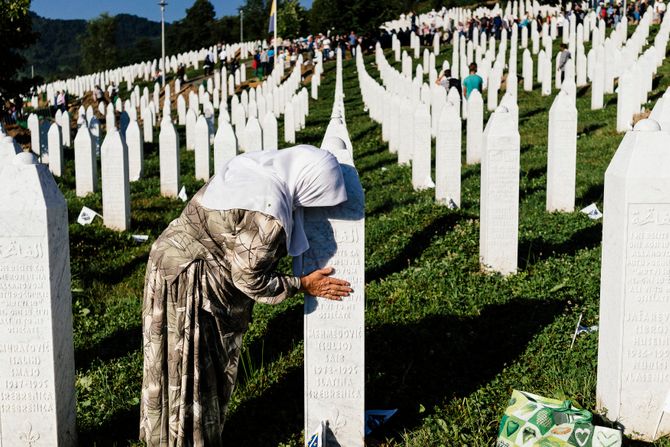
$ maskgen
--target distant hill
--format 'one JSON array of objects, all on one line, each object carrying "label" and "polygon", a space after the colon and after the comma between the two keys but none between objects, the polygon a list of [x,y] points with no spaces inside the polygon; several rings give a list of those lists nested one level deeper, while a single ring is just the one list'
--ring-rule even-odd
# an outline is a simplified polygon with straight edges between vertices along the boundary
[{"label": "distant hill", "polygon": [[[22,74],[29,76],[33,65],[35,74],[43,77],[48,80],[82,74],[81,67],[81,55],[78,37],[86,32],[87,20],[67,20],[43,18],[31,12],[33,29],[38,35],[38,39],[35,44],[23,52],[28,62]],[[116,24],[116,43],[119,49],[120,59],[120,64],[124,65],[155,58],[160,56],[160,39],[161,27],[160,23],[136,16],[127,14],[120,14],[115,16]],[[166,33],[171,25],[166,24]]]}]

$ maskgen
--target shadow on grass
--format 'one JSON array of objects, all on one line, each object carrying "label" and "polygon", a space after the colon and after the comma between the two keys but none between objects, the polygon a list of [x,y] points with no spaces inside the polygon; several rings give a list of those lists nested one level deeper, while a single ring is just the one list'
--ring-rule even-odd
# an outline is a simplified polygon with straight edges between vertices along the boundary
[{"label": "shadow on grass", "polygon": [[93,430],[83,430],[78,433],[79,446],[94,446],[99,447],[126,446],[132,443],[137,443],[139,436],[139,405],[136,405],[126,411],[115,414],[103,424],[94,428]]},{"label": "shadow on grass", "polygon": [[478,316],[462,318],[449,315],[432,315],[412,323],[400,324],[388,324],[373,328],[366,333],[366,372],[368,379],[366,385],[366,408],[398,408],[399,411],[386,431],[400,433],[416,426],[425,415],[419,413],[419,404],[429,409],[453,398],[467,396],[495,377],[507,365],[512,363],[525,349],[529,341],[561,312],[564,303],[556,301],[543,301],[528,299],[513,299],[506,303],[486,306]]},{"label": "shadow on grass", "polygon": [[527,240],[521,240],[519,246],[519,269],[525,269],[530,265],[539,261],[553,257],[564,255],[573,255],[579,250],[593,248],[600,245],[602,237],[602,224],[597,224],[584,228],[573,233],[569,239],[559,243],[547,242],[545,237],[539,237]]},{"label": "shadow on grass", "polygon": [[269,322],[265,331],[267,335],[254,339],[248,346],[244,347],[241,355],[243,359],[238,372],[238,386],[242,386],[247,380],[245,370],[248,366],[251,370],[250,374],[255,374],[255,369],[272,364],[282,356],[293,350],[296,344],[303,340],[303,331],[304,323],[303,318],[304,310],[302,301],[274,316]]},{"label": "shadow on grass", "polygon": [[279,440],[286,439],[303,429],[304,409],[303,388],[304,370],[301,366],[291,369],[283,376],[282,380],[268,389],[260,396],[242,403],[228,419],[224,430],[223,445],[242,446],[273,447],[277,445]]},{"label": "shadow on grass", "polygon": [[399,253],[392,259],[378,266],[366,269],[365,276],[366,283],[377,280],[404,269],[413,261],[418,258],[431,243],[432,238],[439,232],[441,234],[448,232],[460,221],[474,216],[466,215],[463,211],[451,212],[447,211],[444,215],[438,217],[423,228],[412,235],[410,239]]},{"label": "shadow on grass", "polygon": [[577,196],[576,205],[577,207],[580,203],[586,206],[592,203],[600,202],[602,203],[604,195],[604,184],[591,185],[583,194]]},{"label": "shadow on grass", "polygon": [[598,122],[600,123],[592,123],[588,125],[584,126],[581,132],[577,132],[580,133],[586,134],[594,131],[604,127],[606,126],[606,123]]},{"label": "shadow on grass", "polygon": [[96,343],[88,346],[86,348],[76,350],[75,355],[75,363],[76,369],[84,371],[89,369],[93,361],[97,360],[103,362],[122,357],[132,352],[136,351],[142,347],[142,331],[140,326],[118,330],[112,334]]},{"label": "shadow on grass", "polygon": [[[562,302],[516,299],[504,304],[488,306],[476,317],[460,318],[447,315],[434,315],[412,323],[382,325],[368,331],[366,345],[366,408],[398,408],[399,412],[388,428],[399,434],[417,425],[424,416],[418,413],[419,403],[428,408],[452,398],[468,395],[490,380],[524,351],[525,347],[535,334],[552,321],[560,313],[563,306]],[[303,428],[303,380],[304,368],[292,368],[280,381],[258,397],[242,403],[228,419],[224,433],[224,445],[276,446],[277,440],[286,439]]]},{"label": "shadow on grass", "polygon": [[390,212],[400,206],[405,206],[410,204],[417,199],[411,195],[407,194],[408,195],[399,195],[392,199],[390,198],[376,205],[366,209],[366,216],[367,218],[379,216]]},{"label": "shadow on grass", "polygon": [[368,172],[373,171],[382,167],[391,165],[395,163],[395,154],[388,153],[382,155],[373,162],[371,163],[365,163],[365,159],[360,162],[357,166],[357,170],[360,176],[361,175]]},{"label": "shadow on grass", "polygon": [[539,107],[541,108],[530,109],[532,110],[527,110],[520,114],[519,115],[519,119],[532,117],[533,116],[539,113],[547,111],[546,110],[546,108],[545,108]]}]

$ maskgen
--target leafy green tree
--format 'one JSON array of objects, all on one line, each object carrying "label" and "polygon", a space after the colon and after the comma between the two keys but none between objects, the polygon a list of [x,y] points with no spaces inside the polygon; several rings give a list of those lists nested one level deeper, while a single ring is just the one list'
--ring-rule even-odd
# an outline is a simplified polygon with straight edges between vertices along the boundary
[{"label": "leafy green tree", "polygon": [[411,0],[371,0],[352,2],[341,0],[314,0],[312,5],[310,25],[312,33],[324,32],[331,30],[336,33],[348,33],[352,30],[359,34],[371,33],[376,34],[381,23],[398,17],[400,13],[405,13],[412,9],[416,1]]},{"label": "leafy green tree", "polygon": [[196,0],[191,7],[186,10],[186,16],[174,26],[175,43],[177,48],[172,48],[168,53],[176,51],[184,51],[197,49],[214,44],[216,39],[215,32],[215,11],[213,5],[207,0]]},{"label": "leafy green tree", "polygon": [[240,20],[239,16],[224,16],[214,24],[214,32],[217,40],[226,43],[231,43],[238,42],[240,37]]},{"label": "leafy green tree", "polygon": [[116,23],[115,18],[111,16],[107,13],[103,13],[98,17],[89,21],[86,32],[80,37],[80,41],[82,57],[82,67],[86,73],[91,73],[101,71],[118,66],[118,49],[115,40]]},{"label": "leafy green tree", "polygon": [[269,13],[271,6],[271,0],[246,0],[243,6],[238,9],[243,12],[244,22],[244,40],[246,41],[260,39],[264,39],[268,36]]},{"label": "leafy green tree", "polygon": [[295,38],[305,34],[307,21],[306,18],[306,12],[300,4],[298,0],[285,0],[278,5],[277,24],[277,29],[278,35],[284,38]]},{"label": "leafy green tree", "polygon": [[29,14],[30,0],[0,0],[0,95],[11,98],[26,90],[29,84],[28,80],[16,80],[16,74],[24,65],[26,60],[18,51],[28,48],[36,39],[36,35],[32,32],[31,23],[31,18]]}]

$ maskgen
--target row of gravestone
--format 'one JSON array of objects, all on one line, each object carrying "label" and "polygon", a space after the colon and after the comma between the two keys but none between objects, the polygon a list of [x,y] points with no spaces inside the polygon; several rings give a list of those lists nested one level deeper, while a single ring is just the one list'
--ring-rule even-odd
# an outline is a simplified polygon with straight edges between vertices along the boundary
[{"label": "row of gravestone", "polygon": [[[98,183],[97,166],[97,155],[100,155],[103,214],[104,225],[117,230],[128,230],[130,222],[129,182],[138,180],[142,177],[144,158],[143,147],[147,134],[153,139],[153,111],[147,107],[143,112],[144,124],[144,135],[140,131],[135,108],[121,109],[118,131],[116,127],[115,109],[110,102],[106,108],[106,134],[103,143],[99,143],[100,125],[92,113],[88,121],[89,111],[79,110],[79,127],[74,142],[76,194],[81,197],[95,191]],[[205,98],[204,104],[205,114],[196,118],[194,108],[199,109],[198,102],[193,102],[187,113],[186,128],[186,146],[188,150],[195,150],[195,177],[207,181],[212,171],[210,167],[210,147],[214,147],[214,172],[241,149],[242,152],[258,150],[274,150],[278,148],[276,119],[271,109],[266,112],[262,129],[258,120],[253,115],[259,111],[253,101],[248,108],[250,119],[238,133],[243,137],[238,139],[230,123],[226,103],[221,102],[218,131],[214,131],[213,109],[208,109],[209,100]],[[162,119],[159,137],[161,195],[177,198],[180,190],[178,133],[170,120]],[[53,123],[49,132],[49,148],[40,143],[41,134],[32,129],[48,126],[46,122],[41,124],[34,113],[28,119],[32,139],[36,141],[33,149],[44,163],[48,163],[54,175],[61,175],[63,150],[59,136],[60,125]],[[295,131],[292,123],[295,119],[302,127],[308,110],[308,92],[303,88],[299,95],[293,95],[286,106],[285,133],[293,130],[291,143],[295,141]],[[285,82],[271,91],[291,94],[299,86],[301,65],[297,65]],[[166,100],[164,107],[164,117],[170,115],[170,103]],[[263,89],[258,88],[259,103],[265,103]],[[68,116],[65,122],[69,133],[69,116],[66,112],[63,117]],[[239,104],[236,94],[233,98],[233,106]],[[244,146],[238,147],[238,140],[244,141]],[[296,104],[296,114],[292,108],[292,104]],[[246,89],[241,96],[246,98]]]},{"label": "row of gravestone", "polygon": [[[133,82],[142,80],[146,82],[155,78],[155,73],[164,66],[161,59],[153,60],[105,71],[63,80],[59,80],[37,87],[37,94],[31,100],[31,104],[34,109],[38,108],[38,95],[45,94],[47,98],[55,98],[57,91],[65,91],[76,97],[83,97],[86,93],[94,90],[97,85],[108,91],[111,97],[114,86],[119,86],[124,81],[126,82],[127,90],[131,92]],[[166,57],[167,73],[176,73],[180,65],[190,66],[196,69],[205,59],[208,54],[212,54],[216,63],[219,59],[218,47],[215,46],[192,51]],[[268,44],[260,41],[225,44],[222,49],[227,54],[228,64],[235,56],[244,61],[256,48]],[[244,82],[246,71],[242,64],[239,71],[234,74],[235,85]]]},{"label": "row of gravestone", "polygon": [[[650,8],[643,16],[631,37],[627,37],[627,23],[625,18],[619,23],[610,35],[606,37],[604,22],[600,21],[598,27],[593,19],[593,43],[587,57],[584,51],[584,42],[589,33],[588,26],[575,25],[574,15],[567,19],[569,26],[563,26],[563,42],[567,43],[571,56],[566,62],[564,74],[560,71],[561,53],[555,55],[555,86],[559,90],[566,78],[578,86],[587,86],[587,79],[592,80],[591,99],[592,110],[603,108],[603,94],[614,92],[614,79],[620,76],[626,81],[624,91],[631,100],[624,101],[624,106],[619,108],[619,132],[630,129],[633,116],[646,100],[646,95],[651,89],[653,76],[665,57],[669,31],[670,20],[664,19],[652,45],[644,53],[644,57],[638,60],[638,56],[644,46],[654,14]],[[505,64],[505,50],[507,42],[507,30],[502,30],[499,51],[495,52],[496,39],[492,35],[487,50],[487,40],[483,37],[480,42],[478,29],[473,30],[473,39],[468,41],[463,35],[454,35],[451,64],[445,60],[442,69],[449,68],[456,77],[460,70],[461,80],[468,75],[468,65],[473,62],[477,63],[477,73],[484,79],[484,85],[488,92],[487,99],[488,110],[493,111],[497,107],[498,91],[503,79],[503,70],[506,65],[509,69],[507,84],[509,89],[510,77],[514,77],[514,85],[516,90],[517,49],[519,28],[515,27],[511,30],[509,62]],[[533,26],[533,53],[538,54],[536,75],[543,95],[552,94],[552,42],[557,33],[548,31],[549,27],[545,22],[540,35]],[[432,53],[425,47],[423,54],[423,65],[417,66],[417,77],[422,78],[423,68],[428,67],[429,85],[433,85],[438,75],[435,69],[435,56],[440,53],[438,44]],[[534,82],[532,51],[525,49],[522,59],[522,77],[525,91],[532,91]],[[412,62],[406,51],[400,57],[400,42],[394,38],[395,60],[401,62],[403,75],[411,78]],[[523,36],[528,27],[522,27],[522,48],[526,47]],[[591,10],[588,17],[595,16]]]},{"label": "row of gravestone", "polygon": [[[664,124],[645,119],[624,137],[606,173],[604,215],[597,398],[598,409],[611,419],[620,422],[628,434],[650,441],[670,433],[670,418],[664,418],[670,399],[670,379],[667,356],[670,343],[670,313],[667,305],[670,292],[666,285],[668,276],[666,257],[670,252],[670,155],[666,154],[670,141],[664,104],[669,93],[665,93],[651,114]],[[499,107],[490,117],[482,136],[480,218],[480,258],[483,269],[508,274],[516,272],[518,237],[520,138],[514,115],[505,107]],[[577,117],[574,90],[563,87],[548,113],[547,211],[573,211],[575,199]],[[461,131],[457,105],[447,100],[439,118],[436,145],[436,175],[455,185],[460,182]],[[414,114],[415,138],[411,160],[414,180],[417,165],[424,165],[423,176],[430,172],[429,104],[423,103]],[[365,68],[360,57],[357,68],[363,97],[373,119],[381,117],[382,125],[388,116],[382,109],[386,89],[365,72]],[[482,99],[472,94],[468,102],[468,125],[473,118],[473,104],[480,112]],[[457,186],[451,186],[452,194],[456,194]],[[381,60],[377,65],[385,70]]]},{"label": "row of gravestone", "polygon": [[[46,165],[39,162],[33,153],[19,151],[5,160],[0,169],[0,261],[3,283],[0,293],[3,301],[0,317],[5,323],[0,328],[3,338],[0,347],[0,382],[2,425],[0,440],[1,445],[24,445],[38,441],[42,445],[76,446],[74,370],[67,205]],[[347,202],[334,208],[310,210],[305,216],[305,227],[312,249],[295,263],[296,274],[326,265],[335,265],[351,282],[356,291],[346,303],[337,303],[310,296],[306,301],[306,373],[306,426],[319,428],[319,435],[329,439],[327,445],[363,446],[364,432],[364,199],[362,189],[353,165],[353,154],[344,119],[343,93],[340,80],[336,89],[333,116],[321,146],[335,154],[342,165],[348,196]],[[107,176],[108,171],[127,171],[125,159],[125,140],[118,129],[110,129],[101,147],[103,170],[103,202],[107,185],[112,184],[111,190],[127,191],[127,182],[118,181],[121,176]],[[161,141],[165,132],[174,132],[174,126],[168,119],[161,123]],[[75,147],[88,129],[82,125],[75,140]],[[127,201],[127,192],[111,197],[113,201]],[[338,77],[341,77],[341,58],[338,58]],[[90,142],[88,150],[94,156],[94,145]]]}]

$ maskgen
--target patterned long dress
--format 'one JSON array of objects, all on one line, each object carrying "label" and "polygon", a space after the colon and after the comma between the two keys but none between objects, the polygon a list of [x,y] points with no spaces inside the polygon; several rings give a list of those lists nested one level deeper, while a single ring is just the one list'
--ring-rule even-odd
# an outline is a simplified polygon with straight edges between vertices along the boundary
[{"label": "patterned long dress", "polygon": [[274,273],[279,259],[286,255],[286,234],[277,219],[259,212],[243,210],[216,211],[203,208],[199,202],[205,188],[202,188],[187,205],[180,217],[174,220],[152,246],[147,268],[142,316],[143,326],[144,373],[140,414],[140,438],[150,446],[220,446],[227,408],[236,379],[242,337],[250,322],[253,304],[257,302],[275,304],[296,293],[300,286],[299,278]]}]

